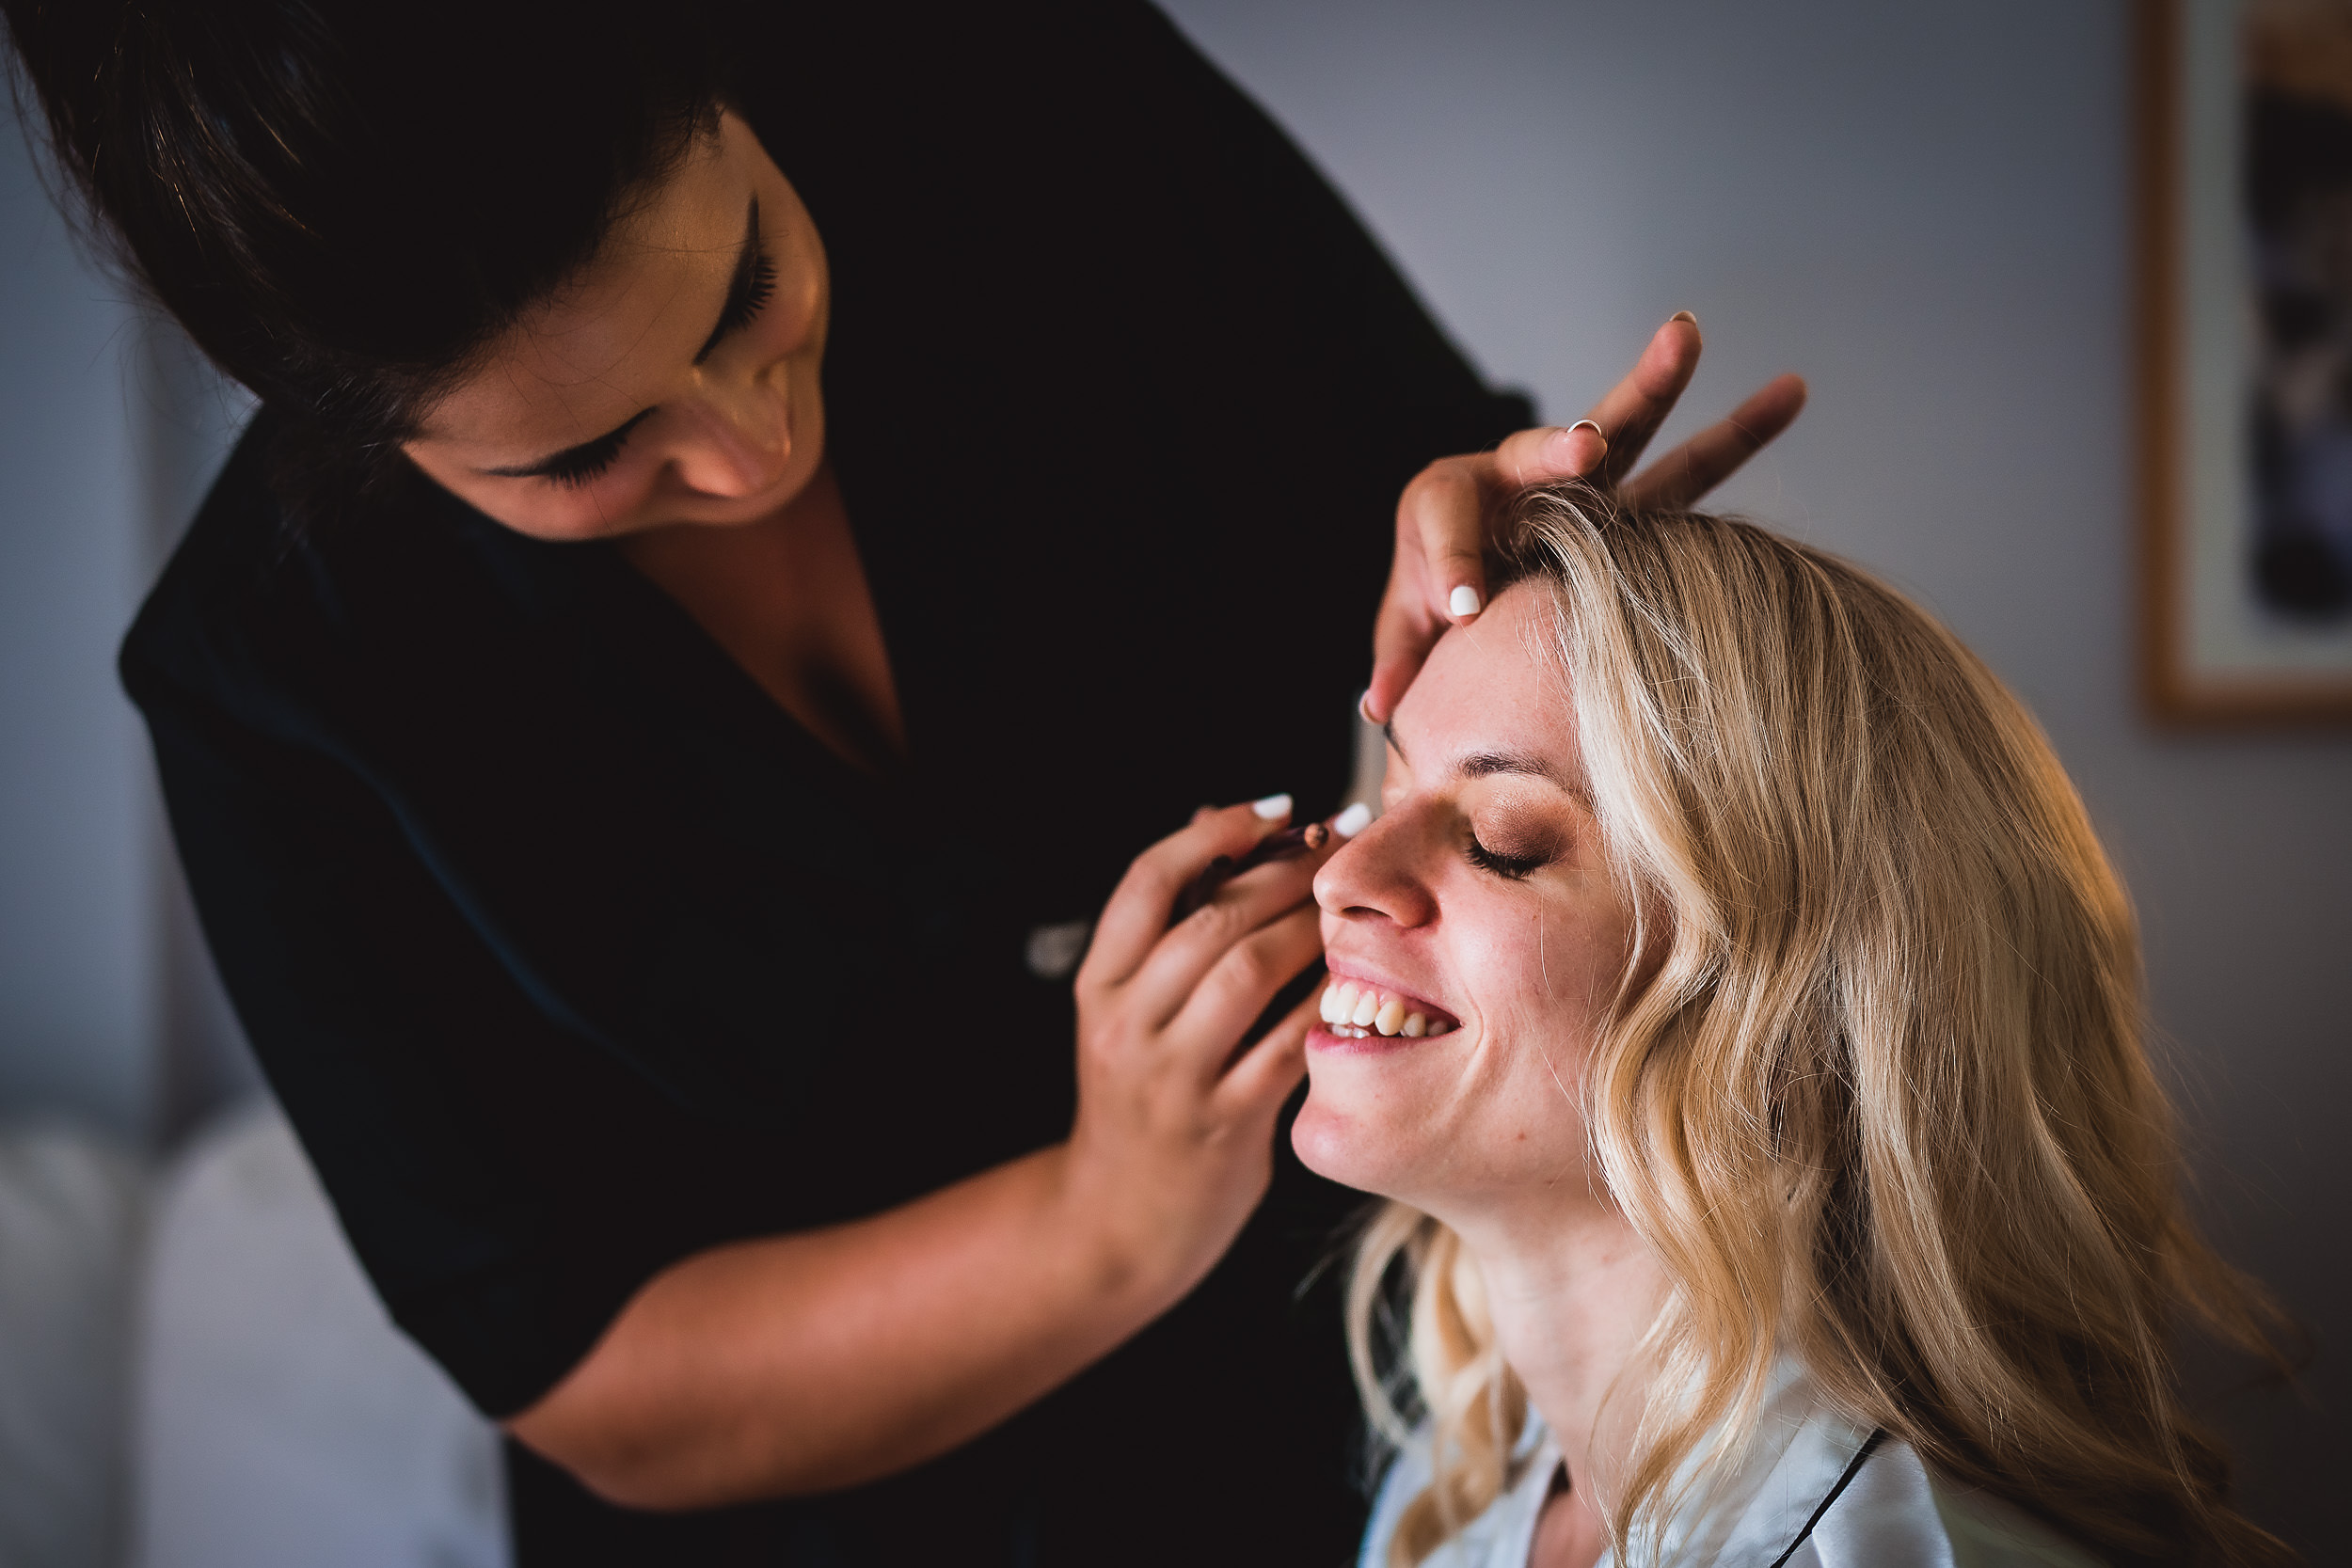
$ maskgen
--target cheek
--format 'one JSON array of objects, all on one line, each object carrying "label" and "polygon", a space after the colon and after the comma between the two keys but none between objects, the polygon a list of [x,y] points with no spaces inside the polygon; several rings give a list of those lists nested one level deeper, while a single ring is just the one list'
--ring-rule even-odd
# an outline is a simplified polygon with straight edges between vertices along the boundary
[{"label": "cheek", "polygon": [[1577,1041],[1580,1061],[1583,1046],[1607,1021],[1618,990],[1628,956],[1630,927],[1603,886],[1586,886],[1578,891],[1585,896],[1522,913],[1514,921],[1490,923],[1485,929],[1478,971],[1488,979],[1480,1001],[1497,1028],[1520,1037]]},{"label": "cheek", "polygon": [[1583,1166],[1586,1138],[1574,1090],[1583,1053],[1580,1042],[1511,1032],[1486,1035],[1450,1053],[1433,1046],[1367,1056],[1318,1052],[1310,1055],[1310,1091],[1294,1124],[1293,1145],[1303,1164],[1328,1179],[1443,1214],[1463,1197],[1543,1188]]},{"label": "cheek", "polygon": [[1593,1039],[1608,1015],[1623,957],[1623,929],[1583,909],[1503,907],[1474,922],[1457,902],[1445,966],[1462,988],[1466,1028],[1449,1040],[1365,1055],[1315,1052],[1309,1056],[1310,1092],[1294,1127],[1294,1146],[1305,1164],[1330,1179],[1441,1212],[1452,1197],[1554,1184],[1564,1171],[1582,1169],[1587,1153],[1581,1085]]},{"label": "cheek", "polygon": [[770,329],[764,336],[764,347],[777,356],[812,356],[821,353],[827,334],[828,293],[821,271],[809,270],[780,292],[769,320],[763,323]]},{"label": "cheek", "polygon": [[821,354],[829,327],[830,288],[823,254],[811,230],[798,229],[781,248],[777,284],[768,303],[747,329],[751,352],[766,360]]}]

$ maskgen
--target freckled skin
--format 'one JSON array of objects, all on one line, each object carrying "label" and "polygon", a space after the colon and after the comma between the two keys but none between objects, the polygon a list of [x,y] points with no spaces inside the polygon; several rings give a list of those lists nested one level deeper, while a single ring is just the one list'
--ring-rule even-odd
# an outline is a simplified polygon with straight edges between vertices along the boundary
[{"label": "freckled skin", "polygon": [[[1581,798],[1582,766],[1564,675],[1537,640],[1551,635],[1551,609],[1537,590],[1509,590],[1478,620],[1447,634],[1396,711],[1382,816],[1337,854],[1316,878],[1325,941],[1335,972],[1357,966],[1427,997],[1463,1021],[1452,1033],[1374,1053],[1315,1048],[1308,1056],[1311,1089],[1294,1129],[1295,1147],[1310,1167],[1350,1185],[1404,1200],[1433,1213],[1495,1218],[1495,1205],[1555,1212],[1563,1200],[1590,1204],[1584,1123],[1572,1093],[1626,959],[1632,922],[1603,861],[1597,824]],[[1473,835],[1490,851],[1545,859],[1522,879],[1508,879],[1469,859]],[[1551,775],[1464,771],[1463,761],[1486,753],[1525,756]]]},{"label": "freckled skin", "polygon": [[[1562,1446],[1565,1474],[1540,1513],[1532,1568],[1592,1568],[1606,1543],[1595,1493],[1601,1411],[1662,1296],[1663,1274],[1611,1200],[1592,1162],[1576,1089],[1628,960],[1633,923],[1602,856],[1564,677],[1539,640],[1553,634],[1550,604],[1538,589],[1509,590],[1480,618],[1447,634],[1395,712],[1382,816],[1326,863],[1315,882],[1329,965],[1422,994],[1462,1021],[1450,1034],[1360,1051],[1319,1032],[1309,1036],[1310,1093],[1295,1124],[1294,1145],[1308,1166],[1342,1182],[1409,1203],[1456,1230],[1484,1279],[1500,1348]],[[1470,859],[1473,843],[1526,870],[1509,878]],[[1498,771],[1479,758],[1516,758],[1519,770]]]}]

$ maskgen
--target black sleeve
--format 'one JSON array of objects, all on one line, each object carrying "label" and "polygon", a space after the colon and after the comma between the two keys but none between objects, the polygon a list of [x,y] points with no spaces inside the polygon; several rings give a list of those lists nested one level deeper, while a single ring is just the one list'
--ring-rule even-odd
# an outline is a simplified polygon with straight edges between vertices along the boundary
[{"label": "black sleeve", "polygon": [[[502,1110],[534,1098],[528,1078],[599,1071],[596,1050],[551,1023],[498,963],[413,852],[388,809],[333,758],[265,736],[143,662],[135,650],[124,657],[124,678],[148,717],[174,830],[214,955],[255,1049],[336,1206],[342,1224],[395,1320],[436,1356],[483,1411],[497,1418],[524,1408],[577,1361],[634,1289],[675,1250],[632,1222],[628,1203],[596,1215],[580,1192],[538,1180],[527,1158],[533,1139]],[[548,1116],[559,1115],[574,1096],[543,1091]]]}]

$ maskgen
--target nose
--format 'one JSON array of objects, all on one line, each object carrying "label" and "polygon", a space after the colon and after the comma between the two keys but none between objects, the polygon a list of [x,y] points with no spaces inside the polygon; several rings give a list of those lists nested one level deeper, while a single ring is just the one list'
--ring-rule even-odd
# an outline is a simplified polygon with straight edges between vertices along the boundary
[{"label": "nose", "polygon": [[1328,860],[1316,876],[1313,886],[1318,904],[1325,912],[1347,920],[1386,920],[1406,928],[1424,925],[1437,918],[1437,903],[1421,870],[1430,851],[1441,847],[1433,841],[1435,824],[1409,809],[1395,810],[1376,819]]},{"label": "nose", "polygon": [[699,374],[695,391],[681,402],[686,428],[672,456],[681,482],[699,493],[728,498],[755,495],[774,485],[783,476],[792,451],[789,403],[782,362],[753,372],[728,375],[715,366]]}]

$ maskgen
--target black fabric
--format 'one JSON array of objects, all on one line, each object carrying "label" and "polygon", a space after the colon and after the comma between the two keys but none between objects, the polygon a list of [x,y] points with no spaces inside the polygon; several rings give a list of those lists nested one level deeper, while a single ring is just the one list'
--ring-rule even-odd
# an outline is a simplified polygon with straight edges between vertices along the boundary
[{"label": "black fabric", "polygon": [[[391,1313],[493,1417],[527,1407],[583,1354],[630,1292],[664,1265],[714,1243],[865,1215],[1060,1136],[1073,1109],[1068,989],[1025,971],[1025,932],[1093,912],[1130,856],[1202,803],[1292,789],[1311,812],[1337,802],[1398,488],[1428,458],[1492,443],[1530,411],[1480,387],[1335,197],[1265,119],[1140,4],[866,5],[747,16],[743,111],[816,216],[835,277],[828,436],[893,662],[914,762],[882,783],[851,771],[796,727],[687,615],[603,546],[533,543],[425,483],[287,544],[248,432],[125,643],[123,678],[151,723],[177,835],[215,956],[256,1050]],[[1184,1304],[1066,1389],[956,1455],[850,1494],[684,1517],[624,1514],[525,1454],[509,1464],[522,1563],[1341,1563],[1359,1528],[1352,1408],[1330,1283],[1298,1293],[1356,1198],[1302,1172],[1283,1140],[1275,1191],[1223,1265]]]}]

